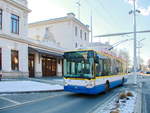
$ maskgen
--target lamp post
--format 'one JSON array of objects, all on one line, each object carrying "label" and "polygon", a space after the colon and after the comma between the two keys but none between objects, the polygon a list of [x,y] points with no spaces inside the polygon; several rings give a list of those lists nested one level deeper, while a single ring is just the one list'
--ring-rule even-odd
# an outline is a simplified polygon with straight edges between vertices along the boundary
[{"label": "lamp post", "polygon": [[136,37],[136,15],[135,4],[135,0],[133,0],[134,2],[134,84],[138,83],[137,82],[137,72],[136,74],[137,70],[137,50]]},{"label": "lamp post", "polygon": [[137,45],[136,41],[137,43],[136,32],[136,12],[140,13],[140,11],[138,10],[136,10],[136,0],[133,0],[133,12],[132,10],[128,13],[131,14],[133,13],[133,22],[134,36],[134,42],[133,40],[134,44],[132,45],[134,45],[133,49],[134,47],[134,54],[133,63],[134,67],[133,65],[134,69],[134,84],[137,84]]}]

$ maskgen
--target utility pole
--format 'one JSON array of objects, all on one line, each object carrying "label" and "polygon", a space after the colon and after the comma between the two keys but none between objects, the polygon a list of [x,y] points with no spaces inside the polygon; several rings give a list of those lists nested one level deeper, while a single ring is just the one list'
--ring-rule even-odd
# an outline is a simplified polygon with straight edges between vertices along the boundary
[{"label": "utility pole", "polygon": [[77,2],[76,3],[78,6],[78,18],[80,21],[80,9],[81,3],[80,5],[80,0]]},{"label": "utility pole", "polygon": [[137,84],[137,45],[136,32],[136,8],[135,10],[136,6],[135,7],[136,0],[133,0],[133,9],[134,7],[133,11],[134,17],[133,15],[134,27],[134,62],[133,60],[134,68],[134,84]]},{"label": "utility pole", "polygon": [[92,9],[91,12],[91,20],[90,18],[91,22],[91,44],[93,41],[93,20],[92,13]]}]

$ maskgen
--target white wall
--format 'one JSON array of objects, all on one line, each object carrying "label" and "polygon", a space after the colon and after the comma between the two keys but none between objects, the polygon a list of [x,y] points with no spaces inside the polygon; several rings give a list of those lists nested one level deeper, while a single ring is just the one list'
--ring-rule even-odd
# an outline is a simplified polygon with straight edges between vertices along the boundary
[{"label": "white wall", "polygon": [[[2,19],[3,17],[2,22],[3,20],[2,26],[3,24],[2,29],[3,30],[0,30],[1,35],[3,33],[10,35],[14,37],[25,38],[27,37],[27,33],[28,29],[27,30],[28,24],[27,25],[28,18],[27,20],[28,16],[27,12],[24,11],[6,2],[2,1],[0,1],[0,9],[4,10],[3,11],[3,14]],[[17,34],[11,33],[11,14],[15,14],[15,15],[19,16],[19,35]]]},{"label": "white wall", "polygon": [[42,77],[42,59],[39,54],[40,53],[35,53],[35,77]]},{"label": "white wall", "polygon": [[0,37],[0,48],[2,48],[2,70],[8,72],[12,71],[11,68],[11,50],[17,50],[19,53],[19,71],[24,72],[28,72],[28,45],[26,44],[19,43],[12,41],[4,39],[1,39]]},{"label": "white wall", "polygon": [[[42,41],[43,39],[44,41],[45,29],[47,27],[51,28],[50,29],[50,33],[51,31],[52,35],[56,41],[57,44],[60,44],[61,47],[64,48],[71,50],[77,49],[75,47],[76,42],[77,42],[79,46],[77,47],[80,47],[80,45],[85,46],[89,43],[89,31],[77,23],[71,20],[69,21],[57,22],[50,24],[44,25],[46,24],[41,25],[31,26],[29,28],[29,38]],[[75,26],[79,27],[78,28],[78,36],[75,36]],[[80,29],[82,29],[83,33],[82,40],[80,37]],[[87,40],[84,40],[84,35],[85,31],[87,34]],[[51,46],[50,44],[49,46]]]},{"label": "white wall", "polygon": [[62,60],[60,60],[60,65],[57,61],[57,76],[62,76],[62,67],[63,63],[62,65]]},{"label": "white wall", "polygon": [[[80,48],[85,47],[89,44],[89,31],[88,31],[80,25],[74,22],[72,22],[72,27],[71,25],[72,29],[72,35],[74,46],[73,44],[74,48],[76,43],[77,43],[78,47],[74,49],[76,49],[82,47]],[[77,36],[75,36],[75,27],[77,27],[77,32],[78,30]],[[80,36],[80,30],[82,30],[82,39]],[[85,41],[85,37],[84,33],[85,33],[86,31],[86,36],[87,34],[86,39]]]},{"label": "white wall", "polygon": [[[27,31],[28,31],[27,27],[28,27],[27,21],[28,16],[28,12],[16,6],[11,4],[8,2],[4,0],[1,0],[0,3],[0,9],[2,9],[2,29],[0,29],[0,35],[1,33],[2,37],[0,37],[0,48],[2,48],[2,71],[4,76],[28,76],[28,44],[21,43],[17,41],[13,41],[14,38],[18,38],[23,39],[27,38]],[[19,53],[19,71],[12,71],[11,68],[11,50],[17,50]],[[19,16],[19,34],[17,34],[11,33],[11,14],[15,14],[15,15]],[[26,0],[21,1],[22,0],[18,0],[20,1],[18,3],[23,3],[23,4],[19,6],[25,5],[23,6],[26,7]],[[10,40],[4,38],[6,35]],[[12,1],[13,3],[13,0]],[[12,41],[11,39],[12,38]]]}]

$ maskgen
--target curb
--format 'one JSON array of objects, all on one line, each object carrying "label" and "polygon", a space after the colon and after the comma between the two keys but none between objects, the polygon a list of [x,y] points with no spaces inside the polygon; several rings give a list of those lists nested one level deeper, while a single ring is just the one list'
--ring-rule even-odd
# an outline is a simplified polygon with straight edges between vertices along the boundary
[{"label": "curb", "polygon": [[39,82],[42,83],[52,84],[65,85],[63,83],[61,84],[56,83],[56,80],[55,83],[52,79],[52,81],[46,80],[42,80],[34,78],[28,78],[28,80],[33,81]]},{"label": "curb", "polygon": [[25,91],[11,92],[0,92],[0,94],[16,94],[29,93],[40,93],[53,92],[60,92],[65,90],[63,89],[59,90],[50,90],[36,91]]},{"label": "curb", "polygon": [[139,83],[139,84],[137,88],[137,95],[136,100],[137,100],[135,105],[134,112],[135,113],[142,113],[142,101],[141,103],[142,99],[142,83]]}]

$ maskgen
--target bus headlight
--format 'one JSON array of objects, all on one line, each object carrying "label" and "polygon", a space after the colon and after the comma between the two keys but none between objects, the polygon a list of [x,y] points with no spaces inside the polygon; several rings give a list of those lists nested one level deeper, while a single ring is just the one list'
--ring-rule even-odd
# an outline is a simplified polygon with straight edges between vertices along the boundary
[{"label": "bus headlight", "polygon": [[65,80],[64,82],[64,86],[67,86],[68,84]]},{"label": "bus headlight", "polygon": [[86,84],[86,88],[90,88],[94,87],[95,83],[94,81],[90,81]]}]

